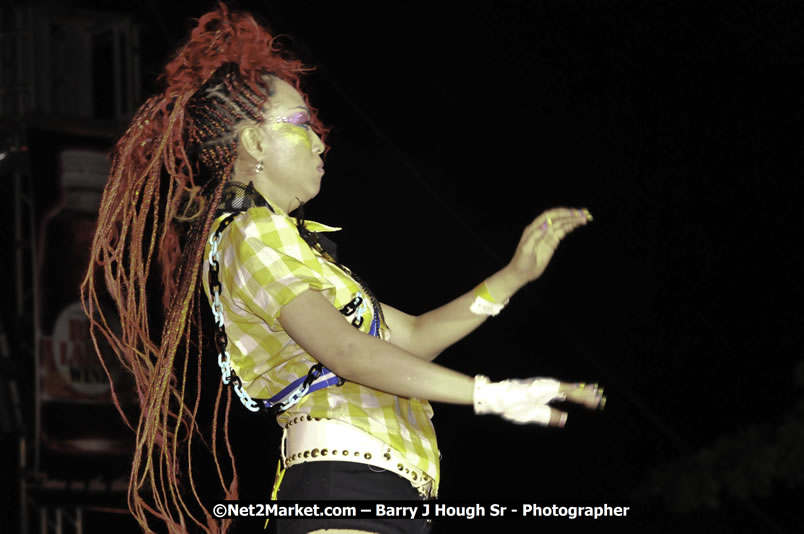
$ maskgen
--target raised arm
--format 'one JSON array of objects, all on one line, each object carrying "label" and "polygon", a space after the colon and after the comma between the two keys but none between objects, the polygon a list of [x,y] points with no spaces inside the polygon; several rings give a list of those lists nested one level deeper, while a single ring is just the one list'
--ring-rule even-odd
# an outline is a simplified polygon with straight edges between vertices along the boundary
[{"label": "raised arm", "polygon": [[[419,316],[412,316],[383,303],[382,307],[388,324],[392,331],[391,343],[427,361],[432,361],[444,350],[473,331],[488,319],[488,315],[478,315],[470,311],[471,306],[476,297],[474,289],[440,307]],[[486,285],[491,295],[499,302],[504,302],[516,293],[526,283],[508,266],[486,279]]]},{"label": "raised arm", "polygon": [[[524,231],[511,262],[502,269],[485,280],[486,289],[495,302],[504,303],[525,285],[541,276],[551,259],[558,244],[563,237],[579,226],[591,221],[591,216],[587,210],[563,208],[555,208],[545,212],[535,219]],[[473,331],[487,319],[488,315],[478,315],[469,310],[477,295],[476,291],[472,290],[440,307],[418,316],[412,316],[385,304],[383,310],[392,332],[391,343],[427,361],[431,361],[447,348]]]}]

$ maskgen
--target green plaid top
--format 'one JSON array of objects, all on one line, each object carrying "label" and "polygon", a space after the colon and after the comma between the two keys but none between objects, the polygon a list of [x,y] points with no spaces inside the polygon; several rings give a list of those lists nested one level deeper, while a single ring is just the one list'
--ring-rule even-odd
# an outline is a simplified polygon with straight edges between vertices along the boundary
[{"label": "green plaid top", "polygon": [[[298,233],[296,220],[275,207],[276,214],[266,207],[252,207],[235,218],[222,234],[219,244],[221,299],[232,367],[243,383],[245,390],[252,398],[265,399],[272,397],[297,378],[307,375],[310,367],[318,362],[295,342],[283,329],[278,319],[282,307],[310,288],[319,291],[339,310],[363,290],[353,278],[309,246]],[[404,456],[408,462],[425,472],[432,478],[437,492],[440,474],[437,442],[431,419],[434,413],[428,401],[399,397],[348,381],[341,386],[330,386],[310,394],[276,419],[283,428],[290,419],[301,414],[347,422],[378,438]],[[374,310],[370,299],[364,296],[363,321],[359,329],[368,336]],[[204,289],[209,299],[208,270],[209,243],[207,244],[203,272]],[[305,227],[315,232],[340,230],[308,220]],[[383,324],[380,337],[387,342],[392,332]],[[213,223],[213,232],[227,215],[223,214]],[[351,323],[353,315],[344,318]]]}]

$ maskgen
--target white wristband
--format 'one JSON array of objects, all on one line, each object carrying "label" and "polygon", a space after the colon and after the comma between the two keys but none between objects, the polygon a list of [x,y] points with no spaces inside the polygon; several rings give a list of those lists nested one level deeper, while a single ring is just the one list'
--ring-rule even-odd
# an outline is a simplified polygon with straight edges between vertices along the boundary
[{"label": "white wristband", "polygon": [[490,382],[488,378],[482,375],[476,375],[474,385],[473,406],[476,414],[494,413],[516,423],[536,423],[546,425],[550,423],[551,411],[548,403],[554,400],[564,400],[565,396],[560,390],[560,382],[556,380],[547,378],[536,378],[516,380],[506,380],[499,382]]},{"label": "white wristband", "polygon": [[489,384],[490,380],[485,375],[476,375],[474,381],[473,407],[476,414],[483,414],[488,413],[491,409],[487,403],[483,388]]},{"label": "white wristband", "polygon": [[504,308],[508,301],[502,304],[493,303],[480,296],[476,296],[475,299],[470,307],[470,311],[474,314],[484,316],[497,316],[503,308]]}]

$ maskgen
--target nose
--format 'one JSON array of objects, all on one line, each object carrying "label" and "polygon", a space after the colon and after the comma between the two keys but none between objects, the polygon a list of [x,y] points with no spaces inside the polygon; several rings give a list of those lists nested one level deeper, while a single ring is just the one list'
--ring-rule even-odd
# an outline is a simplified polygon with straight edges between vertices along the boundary
[{"label": "nose", "polygon": [[316,132],[311,129],[310,128],[309,133],[312,139],[312,149],[313,153],[318,154],[323,153],[325,147],[322,141]]}]

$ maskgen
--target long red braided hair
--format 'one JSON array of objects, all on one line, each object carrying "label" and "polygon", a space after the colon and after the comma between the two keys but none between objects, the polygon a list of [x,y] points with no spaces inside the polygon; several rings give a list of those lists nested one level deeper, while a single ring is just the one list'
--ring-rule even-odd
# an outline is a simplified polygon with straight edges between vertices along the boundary
[{"label": "long red braided hair", "polygon": [[[104,192],[88,271],[81,288],[83,306],[91,322],[91,335],[97,351],[99,339],[105,339],[135,380],[141,412],[133,425],[114,398],[127,424],[136,431],[136,443],[129,484],[128,505],[145,532],[152,532],[148,518],[164,522],[170,532],[186,532],[192,522],[207,533],[226,532],[229,521],[218,522],[204,507],[191,470],[193,437],[197,435],[211,450],[224,498],[238,498],[237,475],[227,427],[232,390],[227,390],[223,428],[231,476],[224,476],[217,451],[218,417],[223,386],[219,383],[210,429],[202,429],[196,418],[201,400],[201,357],[204,339],[201,324],[202,291],[199,276],[204,248],[225,183],[230,178],[237,155],[238,129],[242,124],[263,122],[264,105],[270,100],[272,79],[280,78],[300,89],[300,77],[309,69],[282,51],[272,35],[247,13],[232,12],[221,2],[216,10],[201,16],[188,41],[167,65],[162,76],[166,89],[141,105],[130,126],[113,148],[111,173]],[[122,328],[113,327],[100,304],[106,293],[113,303]],[[322,137],[326,132],[311,106],[313,127]],[[151,332],[160,307],[162,318],[160,332]],[[184,396],[194,389],[196,397],[188,403]],[[195,380],[187,380],[194,368]]]}]

